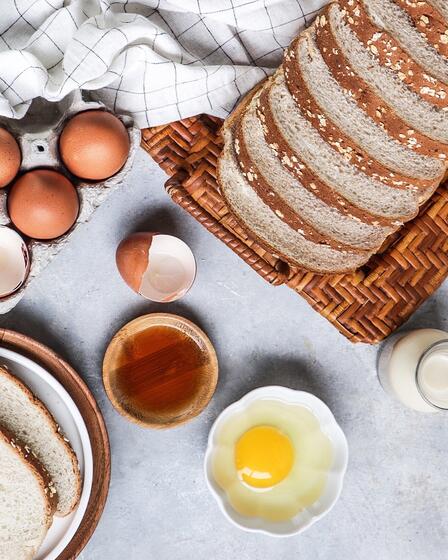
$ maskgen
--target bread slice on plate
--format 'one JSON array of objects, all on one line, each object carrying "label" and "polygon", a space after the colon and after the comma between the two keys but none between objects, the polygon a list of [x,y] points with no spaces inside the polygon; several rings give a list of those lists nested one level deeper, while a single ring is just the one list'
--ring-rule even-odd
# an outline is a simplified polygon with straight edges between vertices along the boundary
[{"label": "bread slice on plate", "polygon": [[58,495],[58,501],[56,515],[63,516],[68,515],[76,506],[79,500],[81,491],[81,477],[76,456],[68,442],[62,434],[55,420],[40,400],[35,397],[25,385],[5,368],[0,367],[0,424],[12,433],[32,450],[53,481]]},{"label": "bread slice on plate", "polygon": [[264,136],[262,123],[257,116],[256,108],[259,94],[257,94],[241,118],[235,131],[235,151],[244,176],[264,202],[273,209],[277,216],[294,229],[301,231],[308,240],[326,243],[335,248],[366,250],[378,249],[392,229],[365,223],[359,218],[340,212],[341,204],[330,204],[339,198],[310,171],[303,166],[300,179],[293,175],[281,161],[275,148],[267,143]]},{"label": "bread slice on plate", "polygon": [[432,44],[417,30],[408,14],[396,3],[391,0],[362,0],[365,7],[370,17],[378,27],[385,30],[395,37],[405,51],[424,68],[427,72],[440,80],[446,84],[448,83],[448,59],[438,52]]},{"label": "bread slice on plate", "polygon": [[40,546],[52,522],[52,517],[57,504],[56,491],[47,473],[28,447],[19,442],[6,430],[0,427],[0,559],[5,560],[31,560]]},{"label": "bread slice on plate", "polygon": [[290,64],[288,73],[285,71],[288,86],[300,105],[314,102],[317,106],[317,114],[326,114],[326,123],[314,119],[318,128],[327,141],[333,136],[332,127],[338,132],[336,142],[348,149],[352,150],[362,158],[354,163],[363,170],[365,166],[371,173],[378,173],[384,177],[390,176],[391,172],[403,178],[411,178],[416,181],[428,183],[434,186],[438,185],[444,173],[444,163],[437,158],[424,156],[395,140],[360,108],[357,102],[336,82],[317,47],[314,30],[310,29],[307,33],[302,34],[289,50],[295,54],[295,64]]},{"label": "bread slice on plate", "polygon": [[448,107],[448,99],[439,107],[426,102],[399,80],[395,73],[379,63],[369,49],[365,48],[348,24],[346,13],[335,4],[330,4],[323,14],[316,18],[316,41],[321,55],[335,79],[358,104],[368,116],[386,131],[388,135],[408,148],[426,156],[437,157],[445,162],[448,152],[448,112],[442,109]]}]

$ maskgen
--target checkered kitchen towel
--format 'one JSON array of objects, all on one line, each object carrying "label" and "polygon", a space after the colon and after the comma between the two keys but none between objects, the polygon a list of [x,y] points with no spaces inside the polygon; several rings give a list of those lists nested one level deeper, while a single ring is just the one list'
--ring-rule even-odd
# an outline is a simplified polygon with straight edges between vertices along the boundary
[{"label": "checkered kitchen towel", "polygon": [[26,112],[33,98],[40,96],[53,101],[59,100],[76,88],[94,90],[94,96],[118,112],[131,113],[142,128],[165,123],[204,112],[222,117],[228,114],[241,96],[279,65],[283,49],[300,30],[314,19],[316,13],[328,0],[0,0],[0,115],[21,118]]}]

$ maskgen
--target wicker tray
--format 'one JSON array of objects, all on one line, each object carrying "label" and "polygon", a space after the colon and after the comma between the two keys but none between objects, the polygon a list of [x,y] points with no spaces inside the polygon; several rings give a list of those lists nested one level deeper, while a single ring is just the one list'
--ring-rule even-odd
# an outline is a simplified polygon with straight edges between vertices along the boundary
[{"label": "wicker tray", "polygon": [[448,194],[446,184],[440,188],[416,219],[406,225],[390,241],[382,253],[373,257],[368,264],[355,273],[323,276],[290,268],[262,248],[239,226],[220,195],[216,181],[216,162],[223,145],[219,132],[222,120],[203,115],[142,131],[142,146],[171,177],[166,184],[167,191],[175,202],[186,210],[206,228],[225,243],[267,281],[274,285],[286,284],[307,300],[314,309],[327,319],[345,336],[353,342],[375,343],[381,341],[407,320],[420,304],[437,289],[448,274]]}]

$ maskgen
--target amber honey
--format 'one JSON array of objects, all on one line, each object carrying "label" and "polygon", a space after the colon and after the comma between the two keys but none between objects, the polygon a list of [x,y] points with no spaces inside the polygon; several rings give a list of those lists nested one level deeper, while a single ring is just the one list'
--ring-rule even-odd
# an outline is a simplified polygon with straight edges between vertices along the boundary
[{"label": "amber honey", "polygon": [[164,325],[152,325],[147,328],[134,330],[130,328],[119,337],[119,348],[114,351],[114,366],[110,373],[110,387],[116,398],[126,413],[143,422],[158,423],[182,421],[182,417],[190,415],[205,400],[202,407],[207,403],[210,397],[210,378],[214,363],[209,349],[199,337],[191,329]]}]

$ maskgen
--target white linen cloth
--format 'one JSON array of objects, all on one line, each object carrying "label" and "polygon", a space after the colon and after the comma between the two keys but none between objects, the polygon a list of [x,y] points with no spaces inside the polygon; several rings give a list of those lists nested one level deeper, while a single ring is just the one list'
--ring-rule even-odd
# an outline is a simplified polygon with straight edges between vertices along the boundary
[{"label": "white linen cloth", "polygon": [[300,30],[314,19],[316,13],[328,0],[48,0],[0,0],[0,115],[19,119],[25,114],[32,100],[39,96],[56,102],[75,89],[94,90],[94,96],[117,112],[132,114],[141,128],[161,124],[205,112],[220,117],[227,116],[241,96],[280,64],[283,50]]}]

